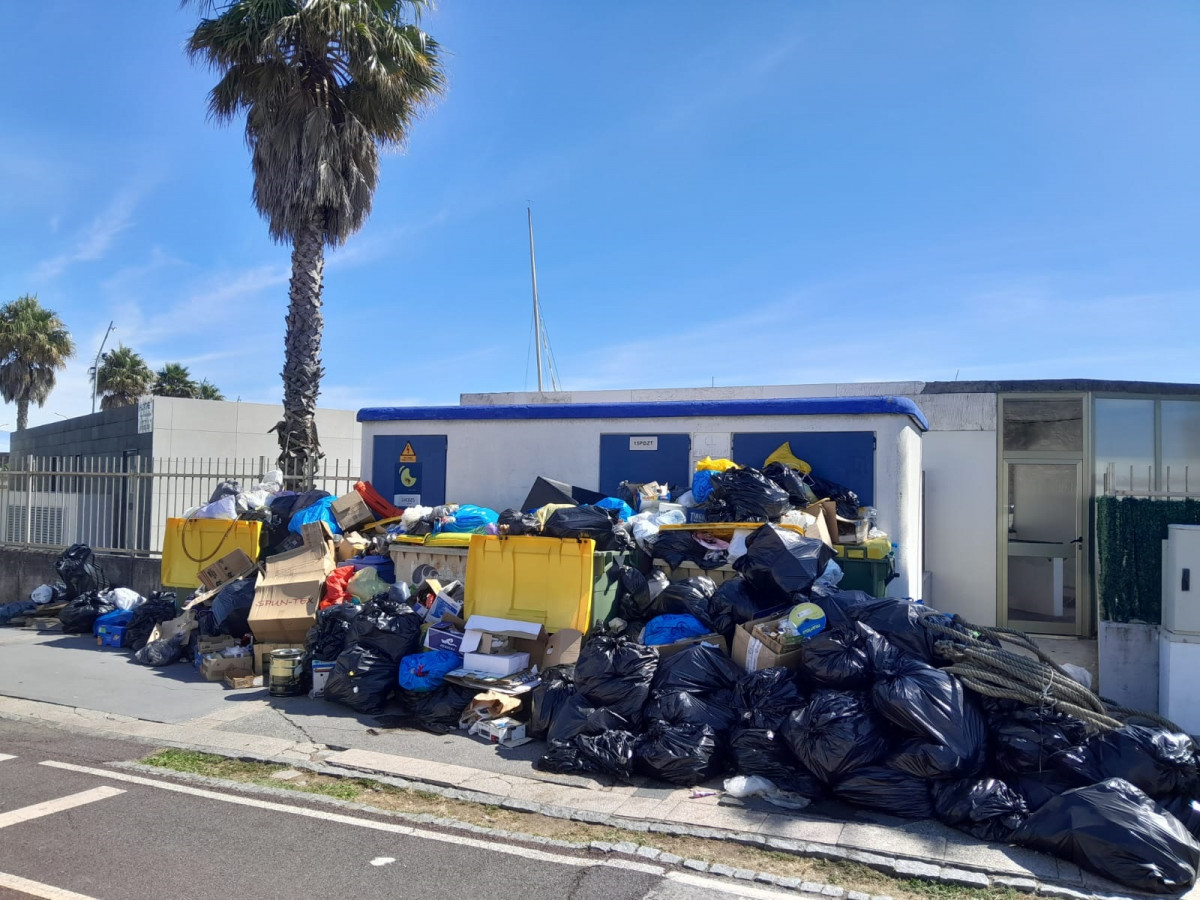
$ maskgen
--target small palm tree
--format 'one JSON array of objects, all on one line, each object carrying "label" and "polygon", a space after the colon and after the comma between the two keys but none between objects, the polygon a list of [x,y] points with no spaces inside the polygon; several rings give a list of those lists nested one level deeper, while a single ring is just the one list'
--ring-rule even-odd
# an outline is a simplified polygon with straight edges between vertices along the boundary
[{"label": "small palm tree", "polygon": [[205,378],[196,387],[195,399],[223,401],[225,398],[221,391],[214,385]]},{"label": "small palm tree", "polygon": [[0,309],[0,394],[6,402],[15,402],[17,406],[17,431],[25,430],[28,424],[28,410],[31,400],[42,407],[56,383],[56,371],[65,367],[67,360],[74,355],[74,343],[64,324],[54,311],[41,307],[35,295],[24,295]]},{"label": "small palm tree", "polygon": [[102,395],[101,409],[105,410],[137,404],[141,397],[150,393],[155,381],[155,375],[140,354],[121,344],[118,348],[104,353],[98,370],[93,375],[96,391]]},{"label": "small palm tree", "polygon": [[185,398],[195,398],[197,386],[191,378],[189,370],[180,363],[166,363],[156,374],[152,392],[155,396]]},{"label": "small palm tree", "polygon": [[210,65],[221,77],[209,96],[210,116],[223,124],[246,114],[246,139],[252,153],[255,205],[267,221],[272,239],[293,246],[285,340],[283,418],[277,426],[281,467],[291,476],[304,471],[306,462],[321,456],[314,418],[321,377],[322,283],[325,246],[338,246],[359,229],[369,215],[379,170],[378,148],[403,144],[415,114],[443,88],[443,76],[436,43],[403,16],[407,11],[416,19],[429,0],[243,0],[189,0],[216,13],[200,22],[186,44],[189,55]]}]

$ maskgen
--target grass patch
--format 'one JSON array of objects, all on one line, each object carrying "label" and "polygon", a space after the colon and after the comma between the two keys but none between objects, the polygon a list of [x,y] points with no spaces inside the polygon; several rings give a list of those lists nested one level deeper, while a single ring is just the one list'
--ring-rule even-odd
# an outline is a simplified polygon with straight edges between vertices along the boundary
[{"label": "grass patch", "polygon": [[580,843],[629,841],[639,845],[648,845],[682,857],[830,884],[875,895],[887,895],[899,900],[1024,900],[1010,888],[978,889],[916,879],[896,879],[858,863],[805,858],[774,850],[741,845],[732,842],[632,831],[606,825],[594,825],[505,809],[499,806],[450,800],[432,791],[401,788],[365,778],[338,778],[304,771],[289,779],[272,778],[273,774],[287,770],[287,766],[250,762],[190,751],[165,749],[143,759],[143,763],[165,769],[333,797],[398,812],[432,815],[471,824]]}]

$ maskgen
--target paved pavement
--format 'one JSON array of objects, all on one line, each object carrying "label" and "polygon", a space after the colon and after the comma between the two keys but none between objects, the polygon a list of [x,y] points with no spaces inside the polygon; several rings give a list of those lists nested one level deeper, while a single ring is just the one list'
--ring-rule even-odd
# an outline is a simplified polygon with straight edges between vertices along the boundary
[{"label": "paved pavement", "polygon": [[182,746],[218,753],[283,762],[333,773],[368,773],[405,785],[417,785],[452,797],[644,831],[721,838],[807,855],[855,861],[900,877],[920,877],[977,887],[1008,886],[1069,897],[1089,894],[1122,895],[1122,889],[1067,862],[1020,848],[985,844],[936,822],[901,820],[837,804],[816,805],[800,812],[784,811],[758,801],[740,802],[722,794],[720,781],[707,785],[716,794],[693,798],[692,791],[650,781],[628,784],[538,772],[530,764],[543,748],[539,742],[505,751],[463,734],[433,735],[412,729],[380,729],[375,721],[323,701],[306,698],[269,698],[264,690],[233,691],[201,681],[189,664],[179,664],[160,673],[127,663],[127,654],[98,648],[81,639],[52,639],[15,629],[0,630],[0,696],[0,719],[48,723],[152,746]]},{"label": "paved pavement", "polygon": [[[456,900],[467,895],[526,900],[664,900],[687,897],[727,900],[735,892],[731,883],[701,877],[648,861],[614,859],[595,852],[569,852],[510,841],[501,843],[433,827],[416,828],[384,813],[350,809],[294,793],[281,800],[250,792],[199,787],[184,779],[138,774],[112,766],[110,761],[137,755],[143,748],[126,742],[67,736],[46,727],[4,722],[0,730],[0,888],[18,896],[109,898],[157,900],[166,896],[292,898],[298,897],[415,898],[422,900]],[[787,897],[776,890],[747,885],[736,888],[737,896]]]}]

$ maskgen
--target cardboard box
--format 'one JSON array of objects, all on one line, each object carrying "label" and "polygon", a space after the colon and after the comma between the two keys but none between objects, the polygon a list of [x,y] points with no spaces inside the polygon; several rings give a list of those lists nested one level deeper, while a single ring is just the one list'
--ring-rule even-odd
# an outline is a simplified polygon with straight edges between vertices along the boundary
[{"label": "cardboard box", "polygon": [[256,640],[268,642],[304,643],[309,629],[315,622],[315,614],[326,579],[336,565],[332,536],[324,522],[311,522],[302,527],[303,545],[295,550],[273,556],[266,560],[264,573],[259,575],[251,608],[248,617],[248,624]]},{"label": "cardboard box", "polygon": [[212,657],[203,660],[200,667],[200,674],[207,682],[222,681],[227,677],[253,675],[252,662],[251,656],[244,656],[227,658],[223,657]]},{"label": "cardboard box", "polygon": [[460,582],[454,581],[437,593],[428,614],[428,620],[432,622],[439,622],[447,615],[455,617],[461,616],[463,608],[463,588]]},{"label": "cardboard box", "polygon": [[665,659],[692,646],[703,643],[717,646],[724,656],[729,654],[727,642],[722,635],[714,633],[684,639],[668,644],[657,646],[660,659]]},{"label": "cardboard box", "polygon": [[480,672],[492,675],[509,675],[530,668],[530,652],[485,653],[481,652],[465,652],[463,656],[463,667],[469,671]]},{"label": "cardboard box", "polygon": [[495,654],[502,651],[490,641],[482,640],[485,634],[495,638],[507,638],[511,650],[503,652],[529,653],[529,663],[542,666],[548,638],[544,625],[489,616],[473,615],[467,620],[460,652],[465,653]]},{"label": "cardboard box", "polygon": [[459,629],[447,623],[431,625],[426,632],[423,645],[430,650],[446,650],[457,653],[461,653],[461,643],[464,633]]},{"label": "cardboard box", "polygon": [[335,537],[335,556],[338,563],[352,559],[367,549],[369,542],[365,537],[357,533],[348,533]]},{"label": "cardboard box", "polygon": [[199,571],[198,576],[204,588],[208,591],[215,591],[229,583],[248,576],[257,571],[257,563],[244,550],[237,548],[211,565]]},{"label": "cardboard box", "polygon": [[361,496],[355,490],[347,494],[337,497],[331,505],[332,514],[343,531],[350,531],[361,525],[375,521],[375,517]]},{"label": "cardboard box", "polygon": [[779,666],[792,670],[798,669],[800,663],[801,647],[794,645],[785,645],[780,641],[775,640],[755,628],[761,624],[779,621],[780,616],[774,615],[744,623],[735,632],[732,659],[748,672]]},{"label": "cardboard box", "polygon": [[471,727],[471,733],[479,735],[487,739],[491,743],[501,745],[518,745],[526,741],[526,724],[510,717],[506,716],[501,718],[481,720]]},{"label": "cardboard box", "polygon": [[193,659],[193,666],[199,670],[204,657],[215,654],[232,647],[239,646],[240,640],[230,637],[209,638],[198,638],[195,645],[195,653]]},{"label": "cardboard box", "polygon": [[580,631],[573,629],[561,629],[548,637],[542,659],[539,665],[542,670],[557,665],[572,665],[578,660],[584,636]]},{"label": "cardboard box", "polygon": [[183,636],[185,643],[192,630],[198,625],[195,614],[189,611],[185,611],[175,618],[155,625],[148,639],[148,643],[160,640],[169,640],[177,636]]},{"label": "cardboard box", "polygon": [[245,689],[264,686],[261,676],[249,675],[231,675],[224,678],[224,682],[227,687],[233,689]]}]

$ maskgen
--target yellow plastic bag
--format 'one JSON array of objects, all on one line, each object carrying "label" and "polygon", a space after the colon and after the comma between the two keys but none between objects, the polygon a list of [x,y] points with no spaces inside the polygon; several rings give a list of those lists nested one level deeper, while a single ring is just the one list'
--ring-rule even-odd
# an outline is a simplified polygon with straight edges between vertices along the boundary
[{"label": "yellow plastic bag", "polygon": [[790,442],[785,442],[769,455],[764,462],[764,467],[774,462],[778,462],[806,475],[812,471],[811,465],[805,461],[795,456],[790,446]]},{"label": "yellow plastic bag", "polygon": [[723,458],[715,459],[707,456],[696,463],[696,471],[709,471],[724,472],[733,469],[740,467],[731,460]]},{"label": "yellow plastic bag", "polygon": [[572,504],[555,504],[551,503],[543,506],[537,509],[534,514],[540,526],[544,527],[548,519],[553,512],[559,509],[567,509],[574,508]]}]

